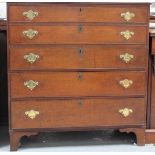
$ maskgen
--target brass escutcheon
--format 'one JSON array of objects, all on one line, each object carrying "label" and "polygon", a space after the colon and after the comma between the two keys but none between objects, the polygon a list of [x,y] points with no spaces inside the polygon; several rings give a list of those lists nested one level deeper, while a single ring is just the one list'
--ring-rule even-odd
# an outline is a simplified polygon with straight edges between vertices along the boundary
[{"label": "brass escutcheon", "polygon": [[78,72],[78,80],[83,80],[83,73],[82,72]]},{"label": "brass escutcheon", "polygon": [[30,11],[23,12],[23,16],[25,16],[28,20],[32,20],[39,15],[39,13],[35,11],[29,10]]},{"label": "brass escutcheon", "polygon": [[123,108],[125,109],[120,109],[119,112],[121,114],[125,117],[128,117],[132,112],[133,114],[133,110],[128,108]]},{"label": "brass escutcheon", "polygon": [[36,117],[38,114],[39,116],[39,111],[31,110],[30,111],[26,111],[25,114],[27,116],[31,119],[37,118]]},{"label": "brass escutcheon", "polygon": [[120,59],[122,59],[122,61],[126,62],[124,63],[129,63],[134,57],[135,56],[128,53],[125,53],[120,55]]},{"label": "brass escutcheon", "polygon": [[39,85],[39,82],[31,80],[24,82],[24,87],[25,85],[28,89],[32,90],[37,86]]},{"label": "brass escutcheon", "polygon": [[37,34],[38,36],[38,31],[32,29],[28,29],[28,30],[23,31],[23,35],[26,37],[30,39],[33,39]]},{"label": "brass escutcheon", "polygon": [[31,63],[32,64],[38,59],[40,58],[39,55],[32,53],[27,54],[29,55],[24,55],[24,59],[28,61],[27,62]]},{"label": "brass escutcheon", "polygon": [[126,20],[128,22],[129,21],[136,16],[135,15],[135,14],[131,12],[127,11],[128,12],[121,13],[121,17],[125,18],[123,19]]},{"label": "brass escutcheon", "polygon": [[120,32],[121,35],[127,40],[129,40],[134,34],[134,32],[127,30],[125,31]]},{"label": "brass escutcheon", "polygon": [[133,81],[131,80],[126,79],[122,80],[118,83],[125,88],[129,88],[133,83]]}]

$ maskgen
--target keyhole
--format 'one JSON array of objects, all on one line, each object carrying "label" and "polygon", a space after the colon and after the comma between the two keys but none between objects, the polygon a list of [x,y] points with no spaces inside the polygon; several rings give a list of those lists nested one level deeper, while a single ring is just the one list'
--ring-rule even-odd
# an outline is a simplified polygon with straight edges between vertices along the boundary
[{"label": "keyhole", "polygon": [[79,99],[78,103],[81,107],[83,104],[83,103],[82,99]]},{"label": "keyhole", "polygon": [[79,55],[82,56],[83,54],[83,48],[79,48]]},{"label": "keyhole", "polygon": [[83,28],[80,24],[79,28],[79,32],[82,32],[83,30]]},{"label": "keyhole", "polygon": [[80,71],[78,74],[78,80],[83,80],[83,75]]},{"label": "keyhole", "polygon": [[82,12],[82,8],[80,8],[80,12]]}]

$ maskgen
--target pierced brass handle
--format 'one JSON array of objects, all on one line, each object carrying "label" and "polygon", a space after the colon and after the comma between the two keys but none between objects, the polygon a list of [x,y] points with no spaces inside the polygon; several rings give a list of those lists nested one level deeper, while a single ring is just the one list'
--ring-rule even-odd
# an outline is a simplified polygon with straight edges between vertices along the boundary
[{"label": "pierced brass handle", "polygon": [[133,110],[128,108],[123,108],[125,109],[120,109],[119,112],[121,114],[125,117],[128,117],[132,112],[133,114]]},{"label": "pierced brass handle", "polygon": [[127,30],[125,31],[120,32],[121,35],[127,40],[129,40],[134,34],[134,32]]},{"label": "pierced brass handle", "polygon": [[27,54],[29,55],[24,55],[24,59],[28,61],[27,62],[31,63],[32,64],[36,61],[38,61],[36,60],[40,58],[39,55],[32,53]]},{"label": "pierced brass handle", "polygon": [[26,111],[25,114],[27,116],[31,119],[37,118],[36,117],[38,114],[39,116],[39,111],[31,110],[30,111]]},{"label": "pierced brass handle", "polygon": [[24,87],[25,85],[28,89],[32,90],[37,86],[39,85],[39,82],[31,80],[24,82]]},{"label": "pierced brass handle", "polygon": [[124,79],[123,81],[122,79],[119,83],[121,86],[125,88],[129,88],[133,83],[133,81],[132,80]]},{"label": "pierced brass handle", "polygon": [[38,31],[32,29],[28,29],[28,30],[23,31],[23,35],[26,37],[30,39],[33,39],[37,34],[38,36]]},{"label": "pierced brass handle", "polygon": [[120,60],[121,58],[123,62],[124,61],[126,63],[130,62],[134,57],[135,56],[128,53],[125,53],[120,55]]},{"label": "pierced brass handle", "polygon": [[135,14],[131,12],[127,11],[128,12],[121,13],[121,17],[125,18],[123,19],[126,20],[128,22],[129,21],[136,16],[135,15]]},{"label": "pierced brass handle", "polygon": [[35,12],[31,10],[30,10],[26,12],[23,12],[23,16],[25,16],[28,20],[32,20],[36,17],[37,17],[39,13],[37,12]]}]

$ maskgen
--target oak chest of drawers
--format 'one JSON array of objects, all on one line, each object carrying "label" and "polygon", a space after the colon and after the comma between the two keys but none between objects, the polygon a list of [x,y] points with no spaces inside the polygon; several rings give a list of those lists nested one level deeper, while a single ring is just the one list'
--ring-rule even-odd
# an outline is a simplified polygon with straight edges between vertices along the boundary
[{"label": "oak chest of drawers", "polygon": [[9,93],[10,121],[10,136],[11,150],[16,150],[21,136],[36,134],[41,131],[63,131],[86,130],[100,130],[107,128],[120,129],[120,131],[135,132],[137,136],[137,143],[142,146],[145,142],[146,115],[147,97],[148,61],[148,32],[149,10],[149,4],[135,4],[91,3],[8,3],[8,63]]}]

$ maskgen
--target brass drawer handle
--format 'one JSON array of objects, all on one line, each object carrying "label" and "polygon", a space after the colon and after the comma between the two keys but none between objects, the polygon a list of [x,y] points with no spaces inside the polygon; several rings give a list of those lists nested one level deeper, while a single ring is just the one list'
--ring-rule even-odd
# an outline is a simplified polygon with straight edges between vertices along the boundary
[{"label": "brass drawer handle", "polygon": [[28,20],[32,20],[40,14],[37,12],[35,12],[31,10],[30,10],[26,12],[23,12],[23,16],[25,16]]},{"label": "brass drawer handle", "polygon": [[133,81],[131,80],[125,79],[120,81],[119,82],[119,83],[122,87],[127,88],[129,88],[133,83]]},{"label": "brass drawer handle", "polygon": [[122,61],[126,62],[124,63],[129,63],[134,57],[135,56],[128,53],[125,53],[120,55],[120,59],[122,59]]},{"label": "brass drawer handle", "polygon": [[125,31],[120,32],[121,35],[127,40],[129,40],[134,34],[134,32],[127,30]]},{"label": "brass drawer handle", "polygon": [[128,117],[132,112],[133,114],[133,110],[128,108],[123,108],[125,109],[119,109],[119,111],[117,111],[125,117]]},{"label": "brass drawer handle", "polygon": [[38,31],[32,29],[28,29],[28,30],[23,31],[23,35],[26,37],[30,39],[33,39],[37,34],[38,36]]},{"label": "brass drawer handle", "polygon": [[26,62],[30,62],[28,63],[32,64],[40,58],[39,55],[32,53],[27,54],[29,55],[24,55],[24,59],[28,61]]},{"label": "brass drawer handle", "polygon": [[37,86],[39,85],[39,82],[31,80],[24,82],[24,87],[25,85],[28,89],[32,90]]},{"label": "brass drawer handle", "polygon": [[128,12],[121,13],[121,17],[125,19],[124,20],[128,21],[127,22],[131,20],[131,19],[135,17],[135,14],[131,12],[127,11]]},{"label": "brass drawer handle", "polygon": [[37,118],[36,117],[38,114],[39,116],[39,111],[31,110],[27,111],[25,113],[26,117],[27,116],[31,119]]}]

